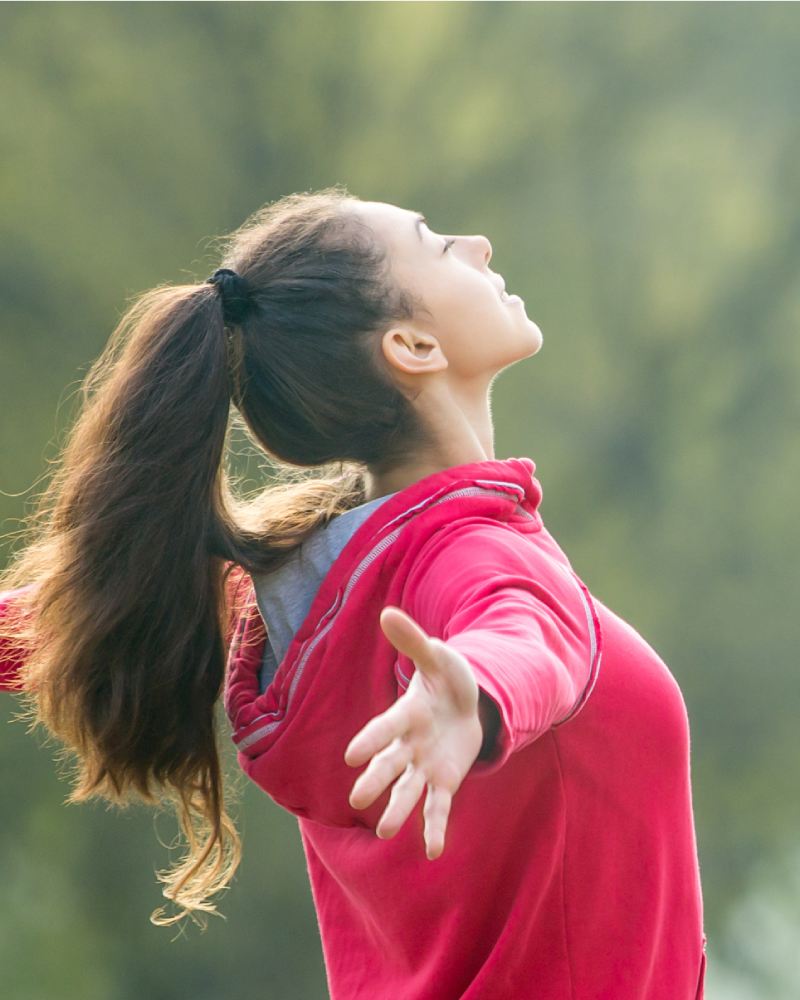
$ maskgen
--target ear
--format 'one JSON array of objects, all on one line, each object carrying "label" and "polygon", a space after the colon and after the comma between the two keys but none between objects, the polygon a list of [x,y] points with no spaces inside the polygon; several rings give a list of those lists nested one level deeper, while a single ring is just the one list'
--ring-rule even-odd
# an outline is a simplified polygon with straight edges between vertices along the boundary
[{"label": "ear", "polygon": [[402,372],[410,374],[430,373],[445,370],[448,366],[448,362],[436,337],[429,333],[415,330],[411,327],[394,327],[386,332],[382,339],[382,350],[388,364]]}]

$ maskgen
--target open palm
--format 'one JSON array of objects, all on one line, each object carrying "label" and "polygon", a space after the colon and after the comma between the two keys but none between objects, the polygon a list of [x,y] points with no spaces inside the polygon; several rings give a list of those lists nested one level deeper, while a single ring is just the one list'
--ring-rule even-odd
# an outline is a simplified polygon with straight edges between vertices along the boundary
[{"label": "open palm", "polygon": [[393,837],[406,822],[427,785],[424,813],[426,855],[431,861],[441,855],[452,798],[480,751],[483,731],[478,713],[479,689],[468,659],[437,638],[428,636],[420,626],[398,607],[386,606],[381,613],[380,624],[386,636],[398,650],[413,660],[416,668],[407,689],[389,709],[371,719],[351,740],[345,752],[345,762],[354,768],[370,760],[369,765],[355,782],[349,798],[352,808],[365,809],[394,781],[388,804],[375,831],[380,837]]}]

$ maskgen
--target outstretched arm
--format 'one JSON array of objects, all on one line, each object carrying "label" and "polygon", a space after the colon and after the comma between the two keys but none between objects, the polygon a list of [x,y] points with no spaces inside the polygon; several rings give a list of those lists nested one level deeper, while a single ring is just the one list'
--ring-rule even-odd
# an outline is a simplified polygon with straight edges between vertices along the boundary
[{"label": "outstretched arm", "polygon": [[386,607],[379,623],[398,652],[411,661],[411,680],[405,693],[387,710],[369,721],[352,739],[345,753],[346,764],[355,767],[371,761],[350,792],[353,808],[367,808],[394,780],[390,800],[376,830],[379,836],[392,837],[406,821],[427,786],[424,814],[427,856],[430,860],[441,855],[452,797],[477,759],[483,774],[498,769],[509,756],[573,714],[587,694],[598,649],[589,599],[571,570],[501,525],[472,524],[459,526],[438,539],[421,556],[406,584],[402,608]]},{"label": "outstretched arm", "polygon": [[492,756],[479,766],[482,773],[494,772],[513,754],[574,714],[588,695],[599,664],[600,634],[590,596],[570,568],[544,546],[520,536],[515,530],[498,523],[474,522],[458,525],[433,538],[416,563],[404,589],[403,607],[426,632],[441,636],[446,646],[463,654],[472,666],[482,696],[494,705],[500,719]]}]

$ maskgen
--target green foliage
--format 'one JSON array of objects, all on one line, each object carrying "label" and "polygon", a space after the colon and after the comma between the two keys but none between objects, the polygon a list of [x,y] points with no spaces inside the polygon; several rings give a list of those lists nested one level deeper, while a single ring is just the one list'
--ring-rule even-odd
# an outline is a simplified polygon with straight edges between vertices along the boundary
[{"label": "green foliage", "polygon": [[[785,842],[798,825],[796,631],[800,450],[795,446],[800,407],[799,172],[800,17],[794,5],[540,4],[10,4],[1,14],[0,83],[8,112],[0,117],[0,285],[3,306],[0,339],[0,522],[12,532],[67,427],[81,377],[108,337],[129,295],[165,281],[202,278],[216,266],[209,240],[280,194],[344,182],[355,195],[422,210],[438,232],[485,232],[494,244],[493,265],[544,331],[542,352],[500,376],[493,398],[498,456],[531,455],[544,488],[544,520],[593,591],[656,647],[682,686],[692,725],[694,796],[709,937],[713,939],[757,864]],[[146,920],[160,899],[153,871],[166,865],[149,815],[63,808],[66,787],[54,775],[50,755],[14,724],[1,727],[3,824],[0,841],[7,897],[0,918],[0,963],[8,997],[26,999],[257,996],[298,1000],[325,995],[320,949],[296,824],[253,788],[243,796],[244,863],[221,908],[228,918],[176,941]]]}]

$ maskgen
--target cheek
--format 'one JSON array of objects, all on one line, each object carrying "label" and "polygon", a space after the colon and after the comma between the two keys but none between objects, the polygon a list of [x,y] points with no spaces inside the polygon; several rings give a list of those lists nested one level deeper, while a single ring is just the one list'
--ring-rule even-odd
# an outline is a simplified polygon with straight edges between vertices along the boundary
[{"label": "cheek", "polygon": [[503,325],[508,319],[506,305],[500,298],[495,289],[483,282],[478,285],[472,280],[462,288],[453,312],[453,316],[464,331],[471,331],[476,335],[484,334]]},{"label": "cheek", "polygon": [[454,372],[466,377],[486,372],[499,362],[503,361],[508,350],[506,332],[509,327],[508,309],[502,301],[484,295],[474,296],[470,301],[464,300],[452,311],[448,324],[446,349],[448,361]]}]

